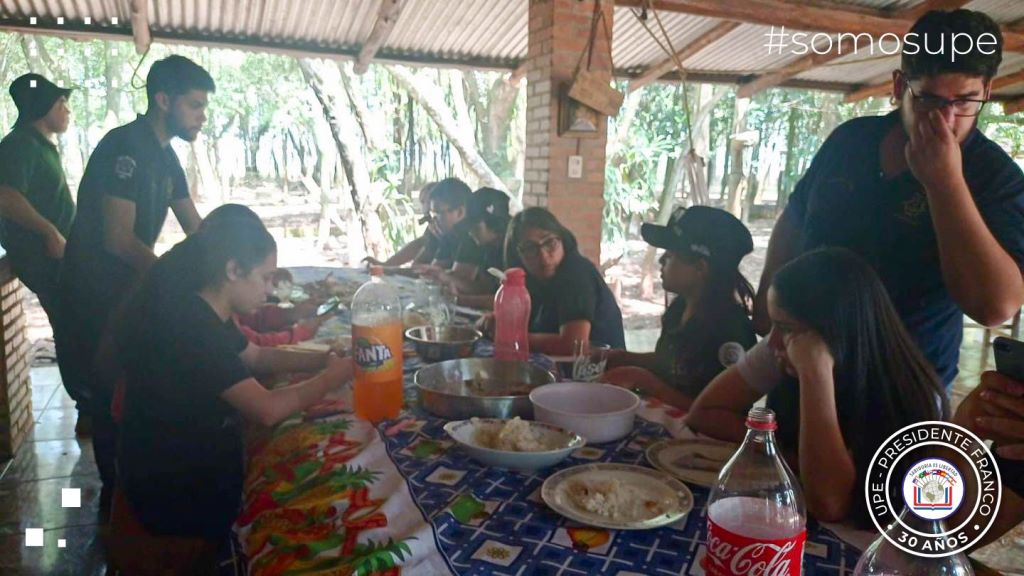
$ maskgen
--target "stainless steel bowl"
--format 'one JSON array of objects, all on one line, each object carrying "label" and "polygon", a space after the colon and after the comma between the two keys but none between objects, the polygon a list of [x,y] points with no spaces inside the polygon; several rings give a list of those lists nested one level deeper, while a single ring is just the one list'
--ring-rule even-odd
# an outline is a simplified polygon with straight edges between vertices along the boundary
[{"label": "stainless steel bowl", "polygon": [[507,418],[518,416],[525,419],[533,419],[533,408],[528,395],[533,388],[555,382],[555,376],[546,370],[534,366],[527,362],[503,361],[481,358],[467,358],[442,362],[421,368],[414,376],[414,382],[417,388],[422,407],[435,415],[453,420],[462,420],[474,417]]},{"label": "stainless steel bowl", "polygon": [[418,326],[407,330],[404,335],[415,344],[417,354],[423,361],[434,362],[468,357],[472,355],[474,344],[483,336],[480,332],[468,326]]}]

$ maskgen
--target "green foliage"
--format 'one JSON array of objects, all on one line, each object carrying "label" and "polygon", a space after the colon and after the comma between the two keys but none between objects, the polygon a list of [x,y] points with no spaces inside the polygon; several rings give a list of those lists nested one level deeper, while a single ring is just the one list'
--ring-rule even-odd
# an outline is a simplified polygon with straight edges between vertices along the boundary
[{"label": "green foliage", "polygon": [[357,544],[350,562],[354,567],[354,575],[359,576],[368,576],[394,568],[407,557],[412,557],[412,551],[407,542],[415,538],[411,538],[396,542],[390,537],[386,543],[379,543],[371,541],[364,544]]}]

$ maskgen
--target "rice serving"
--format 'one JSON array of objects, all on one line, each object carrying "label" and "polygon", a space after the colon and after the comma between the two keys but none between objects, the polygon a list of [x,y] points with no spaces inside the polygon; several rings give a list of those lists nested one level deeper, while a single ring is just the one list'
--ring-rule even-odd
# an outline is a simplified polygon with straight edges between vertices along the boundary
[{"label": "rice serving", "polygon": [[527,421],[523,421],[517,416],[500,427],[495,424],[482,422],[477,418],[472,418],[471,422],[474,428],[474,440],[477,445],[486,448],[505,451],[524,452],[536,452],[547,451],[558,447],[548,446]]},{"label": "rice serving", "polygon": [[575,481],[567,484],[566,493],[573,504],[580,509],[612,519],[626,521],[637,521],[649,519],[664,513],[667,509],[665,504],[644,494],[640,489],[623,483],[617,479],[596,481]]}]

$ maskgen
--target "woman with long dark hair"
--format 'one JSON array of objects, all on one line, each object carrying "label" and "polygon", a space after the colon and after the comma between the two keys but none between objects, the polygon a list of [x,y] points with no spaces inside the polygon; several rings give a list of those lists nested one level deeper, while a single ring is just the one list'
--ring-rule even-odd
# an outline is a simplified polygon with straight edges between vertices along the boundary
[{"label": "woman with long dark hair", "polygon": [[505,260],[508,267],[522,267],[526,272],[528,289],[532,302],[530,325],[530,350],[553,354],[571,354],[576,342],[590,342],[618,348],[625,348],[624,332],[621,312],[610,290],[595,265],[580,254],[575,236],[547,209],[532,206],[513,217],[505,240]]},{"label": "woman with long dark hair", "polygon": [[[246,313],[265,302],[270,278],[276,269],[276,243],[258,219],[248,215],[234,217],[221,213],[159,260],[121,312],[112,333],[125,384],[118,467],[118,485],[112,515],[111,561],[129,574],[201,574],[207,570],[219,547],[226,541],[240,505],[244,466],[241,419],[268,427],[316,403],[352,377],[352,361],[329,354],[313,355],[256,346],[247,342],[232,320],[232,314]],[[268,391],[252,375],[280,372],[318,373],[301,383]]]},{"label": "woman with long dark hair", "polygon": [[608,359],[608,371],[604,374],[603,381],[630,388],[683,409],[688,409],[695,398],[717,374],[740,358],[757,341],[749,315],[754,291],[739,269],[740,260],[754,249],[751,234],[742,222],[724,210],[702,206],[695,206],[688,209],[676,209],[666,226],[647,223],[641,227],[642,237],[651,245],[666,250],[660,259],[662,284],[666,292],[677,295],[663,315],[661,332],[654,353],[611,352]]},{"label": "woman with long dark hair", "polygon": [[875,450],[890,435],[908,424],[928,420],[940,420],[948,415],[948,406],[940,381],[906,331],[874,269],[853,253],[841,248],[827,248],[805,254],[786,265],[775,275],[768,294],[772,331],[736,365],[719,375],[695,401],[686,421],[692,429],[722,439],[740,441],[744,433],[744,414],[758,399],[767,393],[769,406],[777,412],[780,445],[800,477],[809,511],[821,521],[837,521],[851,516],[861,521],[867,516],[863,495],[864,477]]}]

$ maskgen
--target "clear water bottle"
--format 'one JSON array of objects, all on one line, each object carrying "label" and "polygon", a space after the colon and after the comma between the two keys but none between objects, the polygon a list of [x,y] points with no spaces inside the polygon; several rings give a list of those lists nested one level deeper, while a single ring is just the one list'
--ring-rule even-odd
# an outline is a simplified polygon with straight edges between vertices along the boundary
[{"label": "clear water bottle", "polygon": [[510,360],[527,361],[529,357],[529,322],[531,310],[531,299],[525,283],[526,273],[522,268],[512,268],[506,271],[502,283],[495,296],[494,305],[495,327],[495,358],[499,360]]},{"label": "clear water bottle", "polygon": [[756,575],[789,576],[801,574],[804,545],[806,538],[806,518],[805,507],[799,483],[777,450],[773,433],[777,427],[774,411],[756,406],[749,411],[746,423],[748,429],[744,442],[722,470],[709,496],[707,553],[702,563],[705,573],[711,576],[751,576]]},{"label": "clear water bottle", "polygon": [[352,342],[355,370],[353,389],[353,400],[356,415],[371,422],[397,418],[403,403],[403,331],[401,302],[397,289],[383,281],[383,269],[375,266],[371,271],[371,280],[360,287],[353,297],[352,308]]},{"label": "clear water bottle", "polygon": [[[967,557],[962,553],[940,558],[923,557],[910,554],[893,545],[884,535],[880,535],[864,552],[854,570],[854,576],[973,576],[974,572]],[[905,507],[900,516],[901,520],[915,530],[926,533],[941,534],[944,530],[942,522],[937,520],[926,520],[916,515]],[[889,531],[890,537],[897,538],[899,531],[904,529],[898,524],[893,524]]]}]

